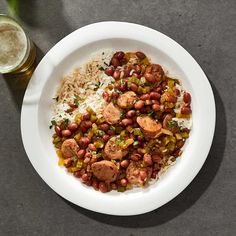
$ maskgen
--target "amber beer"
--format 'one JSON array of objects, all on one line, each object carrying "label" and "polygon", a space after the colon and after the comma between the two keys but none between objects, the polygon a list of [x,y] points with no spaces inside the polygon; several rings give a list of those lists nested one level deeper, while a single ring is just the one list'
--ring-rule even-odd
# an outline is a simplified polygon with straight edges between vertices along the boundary
[{"label": "amber beer", "polygon": [[0,72],[6,77],[13,78],[15,77],[24,79],[28,78],[32,75],[34,68],[34,63],[36,54],[36,50],[34,45],[30,39],[29,39],[20,25],[12,18],[8,16],[4,15],[0,15]]}]

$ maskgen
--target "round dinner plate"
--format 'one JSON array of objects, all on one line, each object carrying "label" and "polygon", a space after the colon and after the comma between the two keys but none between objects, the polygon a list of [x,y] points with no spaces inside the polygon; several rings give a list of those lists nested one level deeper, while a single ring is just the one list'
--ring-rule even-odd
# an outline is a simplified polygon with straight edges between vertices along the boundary
[{"label": "round dinner plate", "polygon": [[[35,169],[44,181],[58,194],[69,201],[77,205],[90,210],[111,215],[136,215],[151,211],[163,205],[175,197],[187,187],[200,170],[209,152],[214,134],[215,122],[215,104],[212,90],[206,76],[198,64],[187,51],[172,39],[157,31],[137,24],[121,22],[100,22],[83,27],[71,33],[60,41],[46,54],[37,67],[28,85],[24,98],[21,115],[21,130],[23,142],[28,157]],[[193,126],[189,138],[185,144],[182,156],[178,158],[176,163],[165,172],[158,181],[146,188],[137,188],[121,193],[113,191],[104,194],[92,188],[82,184],[79,179],[68,173],[65,168],[58,166],[58,159],[52,141],[52,132],[49,128],[52,110],[52,99],[61,80],[68,73],[88,60],[93,53],[104,49],[128,51],[142,51],[151,58],[152,62],[160,64],[174,76],[182,82],[184,88],[192,94]]]}]

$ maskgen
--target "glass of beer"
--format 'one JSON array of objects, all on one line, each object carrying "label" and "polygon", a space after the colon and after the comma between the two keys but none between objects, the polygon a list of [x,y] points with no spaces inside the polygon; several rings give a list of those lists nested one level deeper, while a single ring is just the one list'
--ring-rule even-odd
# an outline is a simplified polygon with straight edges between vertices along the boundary
[{"label": "glass of beer", "polygon": [[4,77],[8,78],[29,79],[34,71],[35,65],[36,49],[32,41],[28,37],[18,22],[9,16],[0,14],[0,72]]}]

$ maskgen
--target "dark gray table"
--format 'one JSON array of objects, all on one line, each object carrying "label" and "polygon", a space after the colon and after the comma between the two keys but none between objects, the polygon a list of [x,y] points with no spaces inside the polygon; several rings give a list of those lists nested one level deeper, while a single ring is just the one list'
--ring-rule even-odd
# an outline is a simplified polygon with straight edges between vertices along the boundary
[{"label": "dark gray table", "polygon": [[[90,23],[107,20],[129,21],[149,26],[170,36],[186,48],[200,64],[210,80],[215,96],[217,111],[217,120],[215,136],[209,156],[201,171],[191,184],[177,197],[166,205],[150,213],[132,217],[114,217],[91,212],[76,206],[61,198],[46,185],[32,167],[27,157],[22,144],[20,129],[20,109],[24,90],[14,89],[9,82],[1,78],[0,83],[0,206],[0,235],[236,235],[236,106],[236,0],[220,1],[213,0],[205,1],[161,1],[93,0],[24,0],[19,2],[19,16],[37,47],[38,54],[37,58],[38,62],[46,52],[57,42],[66,35],[78,28]],[[0,13],[7,13],[7,4],[5,0],[1,0],[0,7]]]}]

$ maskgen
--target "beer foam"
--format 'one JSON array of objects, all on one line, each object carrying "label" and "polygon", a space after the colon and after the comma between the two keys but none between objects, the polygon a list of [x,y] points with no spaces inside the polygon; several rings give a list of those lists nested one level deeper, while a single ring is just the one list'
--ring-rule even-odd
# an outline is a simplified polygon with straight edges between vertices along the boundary
[{"label": "beer foam", "polygon": [[9,71],[15,68],[19,65],[20,65],[24,58],[27,51],[27,40],[26,36],[24,32],[16,23],[12,22],[9,20],[0,20],[0,71]]}]

